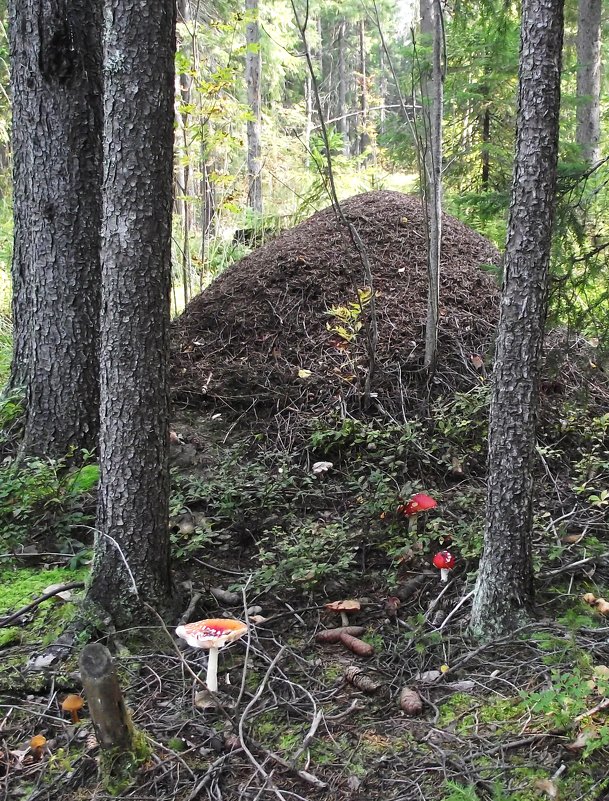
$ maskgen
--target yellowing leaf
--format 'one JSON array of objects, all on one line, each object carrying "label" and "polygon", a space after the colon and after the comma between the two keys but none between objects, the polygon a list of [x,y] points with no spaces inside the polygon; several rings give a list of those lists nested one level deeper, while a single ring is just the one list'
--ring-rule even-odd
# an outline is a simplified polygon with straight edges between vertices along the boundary
[{"label": "yellowing leaf", "polygon": [[589,728],[581,730],[574,741],[564,746],[568,751],[577,751],[582,750],[586,746],[588,742],[596,737],[596,730]]},{"label": "yellowing leaf", "polygon": [[548,779],[538,779],[535,783],[535,787],[537,790],[546,794],[548,798],[553,799],[558,799],[558,789],[556,784],[552,780]]},{"label": "yellowing leaf", "polygon": [[302,368],[298,370],[298,377],[304,379],[310,377],[312,374],[310,370],[304,369],[302,369]]}]

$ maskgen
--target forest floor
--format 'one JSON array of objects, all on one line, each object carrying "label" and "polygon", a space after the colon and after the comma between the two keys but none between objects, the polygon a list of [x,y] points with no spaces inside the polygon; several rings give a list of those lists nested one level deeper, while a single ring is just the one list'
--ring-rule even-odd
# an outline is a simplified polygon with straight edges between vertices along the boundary
[{"label": "forest floor", "polygon": [[[382,481],[364,485],[390,451],[374,426],[362,426],[339,443],[314,455],[336,459],[327,474],[314,474],[299,455],[261,447],[259,435],[252,435],[246,457],[243,439],[228,421],[185,415],[176,427],[182,443],[174,447],[173,543],[177,578],[190,620],[228,616],[250,621],[249,636],[220,653],[220,708],[199,710],[196,697],[204,677],[205,655],[186,647],[152,615],[147,626],[101,636],[113,651],[134,724],[149,737],[150,754],[120,798],[164,800],[311,799],[390,801],[530,801],[543,798],[594,801],[609,798],[607,699],[609,695],[609,627],[597,607],[582,600],[587,591],[598,597],[609,593],[609,536],[604,509],[577,500],[562,521],[556,511],[541,514],[536,525],[537,614],[513,636],[482,646],[468,638],[467,627],[483,513],[482,481],[474,476],[441,484],[436,476],[427,485],[440,503],[420,532],[406,530]],[[82,643],[101,634],[90,627],[72,644],[67,661],[46,664],[47,649],[76,612],[77,590],[70,600],[47,600],[4,629],[0,687],[1,782],[7,799],[110,799],[98,775],[99,751],[87,713],[76,726],[60,711],[66,693],[82,691],[76,661]],[[85,578],[87,566],[69,567],[75,556],[44,556],[52,543],[41,541],[2,572],[1,611],[14,611],[53,584]],[[361,638],[375,650],[362,658],[339,644],[319,643],[316,635],[341,623],[324,608],[325,603],[355,597],[362,605],[350,622],[365,628]],[[441,583],[429,557],[449,542],[459,561],[446,585]],[[399,702],[404,687],[417,692],[422,708],[404,712]],[[544,492],[569,492],[562,480],[544,484],[540,502],[546,512],[553,507]],[[28,744],[34,734],[43,734],[48,741],[41,759],[35,762]]]},{"label": "forest floor", "polygon": [[[174,637],[175,619],[164,624],[152,614],[145,626],[117,632],[92,622],[67,646],[67,660],[53,660],[48,649],[77,613],[78,587],[67,600],[54,597],[10,621],[6,618],[53,584],[86,579],[93,496],[58,490],[32,503],[33,522],[22,528],[23,548],[11,546],[0,575],[0,785],[7,799],[31,801],[110,799],[98,772],[100,755],[87,710],[75,725],[60,710],[66,693],[81,691],[77,657],[84,642],[99,639],[111,648],[134,723],[148,738],[148,754],[119,795],[137,801],[255,801],[261,799],[339,801],[601,801],[609,799],[609,626],[599,599],[609,596],[609,382],[590,341],[558,332],[548,337],[541,388],[534,531],[537,608],[513,636],[482,645],[468,637],[468,618],[484,526],[485,468],[491,343],[497,308],[497,286],[475,266],[493,262],[496,252],[478,236],[448,217],[444,305],[441,338],[443,355],[432,387],[420,385],[420,350],[425,295],[416,202],[388,193],[372,193],[344,204],[373,258],[379,315],[377,375],[372,410],[360,409],[366,367],[365,322],[369,309],[364,282],[353,282],[353,244],[337,234],[325,211],[248,257],[208,289],[208,304],[195,299],[175,331],[174,378],[177,411],[172,442],[172,546],[183,614],[190,620],[225,616],[249,621],[248,635],[220,653],[218,709],[198,708],[206,657]],[[317,638],[341,623],[324,608],[327,602],[354,598],[362,605],[351,619],[372,651],[367,657]],[[409,527],[398,509],[414,492],[427,491],[439,502],[437,508]],[[435,551],[449,547],[458,561],[445,585],[430,562]],[[28,744],[36,733],[47,739],[39,759]],[[49,468],[32,464],[28,488]]]},{"label": "forest floor", "polygon": [[[205,675],[205,655],[185,646],[153,616],[146,627],[106,634],[135,725],[150,739],[149,758],[133,772],[134,784],[119,791],[120,798],[192,801],[196,799],[298,799],[403,801],[531,801],[542,798],[593,801],[609,798],[607,699],[609,695],[609,627],[595,608],[582,600],[583,592],[606,593],[609,586],[609,536],[602,543],[583,533],[560,546],[552,536],[554,555],[538,573],[538,615],[512,636],[481,646],[466,635],[474,561],[461,556],[448,584],[442,584],[428,560],[434,545],[426,535],[423,546],[391,555],[374,535],[365,543],[358,533],[352,538],[348,561],[329,540],[323,547],[296,535],[287,549],[237,527],[209,534],[210,506],[192,501],[173,518],[177,572],[190,618],[233,617],[250,621],[249,636],[220,653],[220,708],[199,710],[196,699]],[[110,799],[98,775],[99,751],[87,713],[74,726],[59,706],[66,693],[81,691],[76,657],[91,628],[74,643],[67,661],[45,665],[46,648],[75,612],[76,594],[69,601],[53,598],[24,615],[5,644],[0,672],[1,779],[6,799]],[[2,608],[21,606],[7,591],[11,585],[29,599],[53,583],[82,578],[85,570],[58,569],[61,557],[40,557],[48,566],[3,572]],[[316,635],[341,623],[323,604],[345,598],[359,598],[362,609],[349,621],[364,628],[361,638],[375,649],[372,656],[360,657],[340,644],[320,644]],[[28,741],[39,733],[48,739],[42,758],[34,760]],[[422,704],[407,711],[400,707],[403,688],[415,691]],[[196,489],[201,473],[182,477],[181,503],[185,486]],[[591,514],[588,528],[603,525],[600,517]],[[325,490],[314,486],[308,498]],[[323,514],[317,532],[323,538]],[[538,540],[539,554],[549,552]],[[32,562],[33,553],[17,561]]]}]

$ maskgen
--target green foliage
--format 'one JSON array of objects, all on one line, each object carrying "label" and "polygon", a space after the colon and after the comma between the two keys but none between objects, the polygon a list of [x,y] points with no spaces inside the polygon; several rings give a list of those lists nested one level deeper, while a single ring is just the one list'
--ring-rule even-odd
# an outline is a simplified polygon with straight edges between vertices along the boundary
[{"label": "green foliage", "polygon": [[315,476],[306,473],[300,469],[284,454],[269,453],[258,459],[251,457],[248,444],[244,443],[228,449],[212,474],[205,477],[185,477],[175,476],[172,510],[173,515],[184,507],[189,507],[194,503],[205,506],[211,523],[238,523],[259,519],[275,513],[289,514],[295,504],[305,504],[309,490],[316,484]]},{"label": "green foliage", "polygon": [[260,566],[256,574],[254,583],[261,589],[266,591],[279,586],[283,590],[310,589],[326,579],[345,579],[353,567],[355,555],[360,545],[360,538],[357,533],[348,530],[339,523],[312,523],[285,530],[276,526],[259,543],[258,559]]},{"label": "green foliage", "polygon": [[15,433],[20,424],[23,410],[23,397],[18,393],[12,393],[0,397],[0,444],[4,444],[10,442],[15,435]]},{"label": "green foliage", "polygon": [[227,544],[226,539],[213,530],[212,526],[206,521],[197,525],[194,533],[182,533],[178,530],[172,532],[170,536],[172,552],[175,559],[188,559],[192,554],[209,551],[210,547],[217,547],[221,548]]},{"label": "green foliage", "polygon": [[609,696],[609,668],[603,665],[597,666],[585,666],[575,665],[567,671],[551,670],[551,686],[545,689],[530,693],[522,692],[521,697],[530,707],[532,713],[541,714],[545,719],[548,728],[561,730],[575,734],[585,727],[588,736],[582,750],[582,756],[586,758],[599,749],[609,746],[609,724],[597,723],[592,719],[586,719],[586,712]]},{"label": "green foliage", "polygon": [[[447,780],[444,785],[449,794],[444,797],[443,801],[482,801],[473,785],[461,785],[456,782]],[[533,801],[533,797],[527,794],[526,798],[521,794],[505,794],[501,786],[497,783],[493,789],[491,801],[527,801],[530,799]],[[540,797],[536,792],[535,797]]]},{"label": "green foliage", "polygon": [[12,354],[12,338],[11,327],[9,319],[0,312],[0,392],[6,383],[9,377]]},{"label": "green foliage", "polygon": [[150,759],[153,752],[152,746],[144,732],[135,728],[129,720],[130,737],[131,741],[129,748],[113,748],[102,751],[100,759],[100,778],[106,792],[111,796],[120,796],[135,782],[138,770]]},{"label": "green foliage", "polygon": [[480,801],[480,798],[476,791],[474,786],[468,785],[469,786],[461,785],[452,781],[445,781],[445,790],[449,793],[444,796],[443,801]]},{"label": "green foliage", "polygon": [[[88,574],[88,568],[70,569],[71,568],[37,569],[24,568],[16,569],[5,567],[0,570],[0,616],[16,611],[43,593],[45,588],[53,584],[64,584],[74,581],[85,580]],[[46,644],[52,642],[65,628],[66,622],[71,619],[74,612],[74,604],[67,602],[50,600],[37,608],[33,619],[26,628],[21,626],[0,630],[0,645],[8,645],[17,642],[42,640]]]},{"label": "green foliage", "polygon": [[[22,460],[8,460],[0,466],[0,546],[4,552],[32,540],[36,536],[63,538],[68,537],[73,526],[83,524],[90,521],[83,511],[83,502],[93,489],[98,480],[98,469],[96,465],[86,464],[76,469],[69,469],[68,460],[48,460],[33,458]],[[85,458],[90,458],[90,454],[85,454]]]}]

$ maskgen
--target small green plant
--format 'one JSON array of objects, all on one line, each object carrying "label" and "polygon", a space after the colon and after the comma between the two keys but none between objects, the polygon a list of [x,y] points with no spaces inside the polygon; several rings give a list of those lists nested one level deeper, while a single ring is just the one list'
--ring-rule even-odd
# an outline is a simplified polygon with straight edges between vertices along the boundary
[{"label": "small green plant", "polygon": [[[24,542],[35,533],[47,536],[51,534],[57,539],[67,536],[73,526],[88,523],[90,519],[83,510],[83,498],[91,492],[97,483],[99,473],[97,465],[86,464],[72,471],[68,467],[68,460],[48,460],[34,458],[23,460],[9,460],[0,466],[0,545],[3,550],[9,550]],[[85,458],[90,458],[90,454],[85,454]]]},{"label": "small green plant", "polygon": [[217,543],[217,535],[209,524],[198,525],[194,533],[184,533],[177,530],[171,534],[172,553],[176,559],[186,559],[193,554],[208,549],[209,546]]},{"label": "small green plant", "polygon": [[574,665],[569,671],[555,669],[551,670],[551,686],[545,689],[530,693],[521,692],[521,697],[530,706],[531,712],[542,716],[549,728],[569,732],[574,736],[581,729],[585,729],[587,733],[581,754],[585,758],[595,751],[609,745],[609,725],[594,723],[591,718],[586,724],[587,712],[609,696],[609,668],[604,665],[589,666],[589,660],[585,654],[583,665]]},{"label": "small green plant", "polygon": [[358,536],[337,523],[314,523],[309,525],[297,527],[287,532],[277,527],[273,528],[259,545],[258,559],[260,566],[254,578],[254,583],[266,591],[277,586],[287,589],[309,589],[329,578],[344,578],[353,568],[355,554],[359,546]]},{"label": "small green plant", "polygon": [[[442,801],[481,801],[480,797],[476,791],[475,787],[471,785],[461,785],[456,782],[446,780],[445,787],[449,794],[444,797]],[[493,789],[492,801],[516,801],[515,797],[510,794],[509,796],[504,793],[501,787],[497,786]]]},{"label": "small green plant", "polygon": [[[0,445],[10,443],[16,436],[21,423],[23,408],[23,399],[21,393],[13,392],[0,398]],[[0,390],[2,386],[2,377],[0,373]],[[5,377],[9,377],[7,372]],[[2,369],[0,364],[0,370]]]},{"label": "small green plant", "polygon": [[12,339],[11,328],[9,320],[5,318],[0,309],[0,391],[4,386],[9,378],[10,367],[12,356]]},{"label": "small green plant", "polygon": [[372,290],[367,288],[357,290],[358,299],[354,302],[350,302],[345,306],[336,306],[328,309],[327,314],[333,318],[332,322],[327,324],[328,330],[334,333],[342,340],[347,343],[352,342],[357,336],[363,325],[361,316],[365,308],[372,300]]},{"label": "small green plant", "polygon": [[448,794],[444,796],[443,801],[480,801],[480,798],[473,786],[469,785],[465,786],[452,781],[446,781],[445,788]]}]

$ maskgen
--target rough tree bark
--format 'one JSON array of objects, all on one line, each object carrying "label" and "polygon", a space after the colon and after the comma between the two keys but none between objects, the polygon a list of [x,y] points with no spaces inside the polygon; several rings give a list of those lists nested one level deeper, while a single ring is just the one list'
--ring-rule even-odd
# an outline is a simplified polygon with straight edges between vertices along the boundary
[{"label": "rough tree bark", "polygon": [[576,142],[580,145],[582,157],[590,164],[596,163],[600,157],[600,128],[601,124],[600,103],[601,79],[601,20],[602,0],[579,0],[578,10],[577,49],[577,79]]},{"label": "rough tree bark", "polygon": [[174,98],[175,0],[106,0],[104,162],[102,241],[101,255],[102,271],[100,463],[100,479],[95,557],[88,599],[108,612],[118,626],[143,616],[142,598],[164,611],[171,603],[168,518],[169,477],[168,462],[168,350]]},{"label": "rough tree bark", "polygon": [[556,0],[524,0],[522,10],[516,154],[504,269],[504,278],[496,352],[490,419],[486,532],[472,613],[471,630],[478,638],[489,639],[510,632],[521,624],[532,607],[534,596],[531,544],[533,483],[532,468],[534,457],[539,364],[546,316],[551,231],[555,197],[560,95],[561,52],[563,35],[563,3]]},{"label": "rough tree bark", "polygon": [[263,207],[261,167],[261,74],[262,62],[260,46],[260,35],[258,18],[259,14],[259,7],[258,0],[246,0],[246,8],[248,19],[246,30],[246,79],[248,103],[252,117],[247,122],[247,158],[249,187],[248,192],[248,204],[255,212],[262,213]]},{"label": "rough tree bark", "polygon": [[426,8],[422,3],[421,33],[425,35],[431,33],[432,51],[432,60],[429,78],[424,84],[426,99],[424,106],[427,134],[425,143],[426,149],[424,162],[425,168],[425,194],[428,212],[428,294],[424,366],[429,372],[433,371],[437,355],[437,347],[439,316],[440,265],[441,253],[442,223],[442,160],[443,142],[442,135],[444,67],[442,62],[443,46],[443,18],[440,0],[430,0]]},{"label": "rough tree bark", "polygon": [[13,306],[14,320],[14,354],[10,386],[26,389],[26,419],[23,452],[62,457],[72,448],[94,447],[98,428],[98,395],[97,362],[99,299],[99,236],[101,208],[101,143],[102,111],[101,0],[14,0],[10,5],[9,30],[13,105],[14,205]]},{"label": "rough tree bark", "polygon": [[[190,241],[191,237],[191,222],[192,214],[190,197],[192,193],[191,180],[190,159],[191,155],[190,151],[191,145],[189,130],[190,124],[190,109],[192,102],[192,79],[189,74],[181,73],[176,84],[176,120],[181,141],[183,160],[180,166],[183,197],[182,212],[182,280],[184,292],[184,304],[188,303],[192,296],[192,267]],[[189,0],[177,0],[177,21],[188,27],[192,23]],[[194,60],[195,54],[191,51],[190,56]],[[189,49],[194,50],[192,42]]]}]

